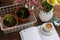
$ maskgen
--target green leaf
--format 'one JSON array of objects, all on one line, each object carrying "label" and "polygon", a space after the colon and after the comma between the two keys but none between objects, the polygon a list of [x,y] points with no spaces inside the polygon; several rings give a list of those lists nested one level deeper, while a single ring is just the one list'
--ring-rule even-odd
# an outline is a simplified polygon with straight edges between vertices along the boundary
[{"label": "green leaf", "polygon": [[52,11],[50,10],[54,7],[51,5],[46,1],[45,0],[42,4],[42,5],[45,9],[46,12]]},{"label": "green leaf", "polygon": [[13,19],[14,18],[10,15],[7,15],[6,17],[6,21],[9,21],[7,22],[12,23]]}]

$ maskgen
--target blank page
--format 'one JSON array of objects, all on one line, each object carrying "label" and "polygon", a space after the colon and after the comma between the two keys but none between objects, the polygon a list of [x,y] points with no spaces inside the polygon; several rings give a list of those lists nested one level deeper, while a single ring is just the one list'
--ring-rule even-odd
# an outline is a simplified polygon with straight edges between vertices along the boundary
[{"label": "blank page", "polygon": [[41,40],[41,38],[39,34],[38,29],[36,27],[32,27],[21,31],[20,34],[20,35],[22,39],[23,40]]}]

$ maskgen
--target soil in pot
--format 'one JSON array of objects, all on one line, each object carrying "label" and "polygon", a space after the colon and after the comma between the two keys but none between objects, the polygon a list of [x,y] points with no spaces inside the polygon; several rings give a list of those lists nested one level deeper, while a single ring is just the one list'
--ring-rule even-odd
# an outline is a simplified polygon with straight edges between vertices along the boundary
[{"label": "soil in pot", "polygon": [[17,21],[12,15],[10,18],[7,18],[7,17],[3,20],[3,24],[8,27],[12,27],[16,25]]},{"label": "soil in pot", "polygon": [[23,7],[21,8],[16,12],[18,13],[16,13],[19,18],[24,19],[30,16],[30,14],[28,8]]}]

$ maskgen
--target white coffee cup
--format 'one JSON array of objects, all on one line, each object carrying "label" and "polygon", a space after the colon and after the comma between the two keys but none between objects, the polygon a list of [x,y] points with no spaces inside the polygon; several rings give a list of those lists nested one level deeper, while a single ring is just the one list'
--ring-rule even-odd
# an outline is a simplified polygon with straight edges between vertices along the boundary
[{"label": "white coffee cup", "polygon": [[52,29],[52,24],[50,23],[47,23],[43,24],[44,28],[43,26],[43,31],[48,32],[50,32]]}]

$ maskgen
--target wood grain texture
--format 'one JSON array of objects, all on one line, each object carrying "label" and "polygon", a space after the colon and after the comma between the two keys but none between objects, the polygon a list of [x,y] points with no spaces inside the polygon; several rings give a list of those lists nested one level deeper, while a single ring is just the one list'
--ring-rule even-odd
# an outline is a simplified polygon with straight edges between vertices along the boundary
[{"label": "wood grain texture", "polygon": [[[54,17],[60,17],[60,6],[56,5],[58,6],[55,6],[54,13]],[[55,26],[56,29],[60,37],[60,25],[59,27]]]}]

